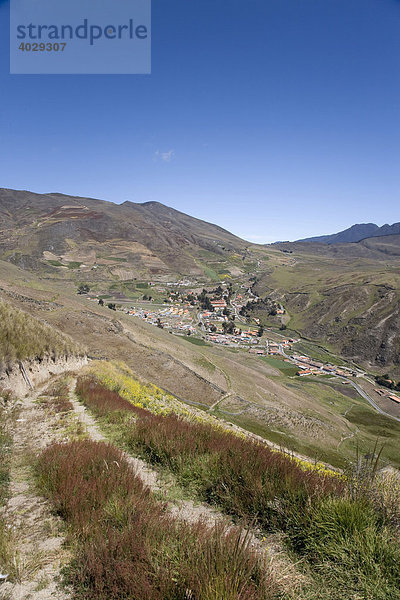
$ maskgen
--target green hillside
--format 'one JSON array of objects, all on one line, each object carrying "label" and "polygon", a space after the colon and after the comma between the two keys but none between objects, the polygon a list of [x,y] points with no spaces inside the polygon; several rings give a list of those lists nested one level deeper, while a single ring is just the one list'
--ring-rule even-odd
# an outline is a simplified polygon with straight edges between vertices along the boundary
[{"label": "green hillside", "polygon": [[47,357],[53,357],[83,354],[82,348],[68,336],[60,332],[25,312],[16,308],[0,299],[0,363],[2,367],[15,361],[32,358],[41,359]]}]

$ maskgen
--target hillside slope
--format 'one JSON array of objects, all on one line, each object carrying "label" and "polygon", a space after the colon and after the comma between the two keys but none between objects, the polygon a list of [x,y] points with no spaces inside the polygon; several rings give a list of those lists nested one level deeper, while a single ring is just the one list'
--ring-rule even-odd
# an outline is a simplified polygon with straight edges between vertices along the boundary
[{"label": "hillside slope", "polygon": [[0,372],[7,365],[21,360],[30,359],[41,360],[48,358],[67,357],[71,355],[84,355],[83,348],[69,337],[26,312],[1,299],[0,300]]},{"label": "hillside slope", "polygon": [[120,205],[100,200],[67,196],[60,194],[35,194],[30,192],[0,189],[0,257],[22,267],[68,278],[72,271],[79,271],[89,279],[113,279],[126,280],[157,275],[190,275],[206,278],[204,268],[207,261],[222,265],[229,264],[232,255],[245,253],[247,243],[219,227],[189,216],[156,202],[140,204],[125,202]]},{"label": "hillside slope", "polygon": [[[1,189],[0,194],[0,259],[31,273],[48,283],[48,288],[62,294],[68,285],[69,293],[75,293],[79,283],[89,284],[91,293],[100,297],[129,302],[142,297],[149,281],[176,281],[183,277],[191,279],[194,289],[227,276],[237,286],[248,286],[256,278],[254,289],[260,295],[271,295],[286,307],[285,324],[304,336],[372,369],[400,371],[399,301],[400,235],[373,236],[354,243],[333,244],[310,242],[281,243],[268,246],[258,246],[247,243],[219,227],[194,218],[155,202],[137,204],[129,202],[119,205],[95,199],[71,197],[58,194],[37,194]],[[185,369],[175,362],[168,365],[162,354],[151,354],[145,361],[143,351],[139,350],[138,362],[142,363],[143,375],[154,378],[178,394],[181,390],[175,389],[178,371],[182,381],[188,381]],[[76,327],[70,322],[61,326],[68,332]],[[214,384],[226,391],[219,380]],[[60,310],[60,323],[65,316]],[[209,389],[211,397],[217,392]]]},{"label": "hillside slope", "polygon": [[397,374],[400,370],[400,235],[369,238],[353,244],[289,243],[277,245],[282,253],[290,253],[292,264],[285,267],[278,267],[260,276],[254,289],[261,295],[268,293],[283,303],[288,311],[287,326],[301,333],[304,337],[322,344],[342,355],[368,367],[389,370],[394,367]]}]

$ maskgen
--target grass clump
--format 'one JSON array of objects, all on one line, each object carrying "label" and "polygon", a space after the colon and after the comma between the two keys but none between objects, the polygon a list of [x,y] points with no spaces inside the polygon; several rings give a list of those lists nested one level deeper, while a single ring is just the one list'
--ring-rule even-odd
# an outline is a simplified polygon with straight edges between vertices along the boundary
[{"label": "grass clump", "polygon": [[52,383],[43,393],[39,400],[41,405],[51,409],[58,413],[64,414],[74,409],[69,396],[69,387],[66,379],[62,378]]},{"label": "grass clump", "polygon": [[194,337],[190,335],[185,335],[180,337],[186,341],[198,346],[211,346],[201,338]]},{"label": "grass clump", "polygon": [[321,500],[302,515],[300,524],[298,514],[296,526],[289,528],[289,538],[298,554],[304,556],[313,567],[314,575],[321,584],[330,582],[322,597],[327,599],[346,598],[362,598],[368,600],[392,600],[400,598],[400,546],[393,530],[386,526],[371,502],[365,499],[353,500],[349,498],[335,498],[329,497]]},{"label": "grass clump", "polygon": [[392,468],[376,475],[373,498],[375,503],[384,515],[386,519],[399,534],[400,532],[400,473]]},{"label": "grass clump", "polygon": [[121,452],[108,444],[86,440],[50,446],[39,457],[36,468],[37,479],[40,489],[52,502],[55,510],[68,524],[68,539],[73,549],[73,560],[65,570],[65,582],[72,586],[75,599],[108,600],[208,600],[219,598],[223,600],[265,600],[278,598],[278,590],[263,558],[252,550],[248,539],[239,528],[227,529],[221,525],[211,529],[201,522],[191,525],[179,522],[168,514],[163,504],[159,503],[132,470]]},{"label": "grass clump", "polygon": [[51,265],[57,267],[63,266],[63,263],[58,260],[48,260],[47,262]]},{"label": "grass clump", "polygon": [[25,312],[15,308],[2,300],[0,300],[0,370],[7,367],[16,361],[28,359],[42,359],[46,357],[54,358],[72,355],[84,355],[83,350],[72,339]]}]

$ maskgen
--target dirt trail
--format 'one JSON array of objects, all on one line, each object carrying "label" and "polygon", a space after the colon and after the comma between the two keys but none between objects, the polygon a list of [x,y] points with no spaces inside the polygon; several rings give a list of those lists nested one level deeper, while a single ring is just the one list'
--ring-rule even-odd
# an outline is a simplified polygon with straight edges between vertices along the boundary
[{"label": "dirt trail", "polygon": [[[61,565],[68,562],[69,557],[62,534],[63,523],[51,513],[51,507],[46,500],[35,493],[34,484],[29,457],[36,455],[49,444],[58,441],[65,441],[74,436],[72,424],[77,422],[93,441],[108,441],[99,428],[95,420],[78,400],[75,391],[76,378],[72,378],[69,395],[73,410],[63,417],[40,403],[44,389],[57,378],[53,378],[40,388],[20,401],[20,410],[13,433],[13,449],[11,471],[10,500],[0,513],[7,522],[12,525],[15,536],[17,576],[13,583],[9,582],[0,585],[0,599],[5,600],[70,600],[71,596],[68,591],[59,587]],[[188,522],[195,522],[201,519],[211,525],[222,520],[229,524],[229,519],[208,505],[187,500],[176,500],[168,503],[168,509],[172,515]],[[275,568],[290,587],[294,577],[299,577],[296,569],[281,550],[281,545],[274,535],[261,542],[252,532],[251,545],[273,558]],[[125,453],[126,458],[135,472],[152,491],[162,496],[166,486],[157,472],[140,459]]]},{"label": "dirt trail", "polygon": [[10,499],[0,513],[12,529],[15,546],[14,571],[13,578],[17,583],[6,582],[0,586],[0,597],[5,600],[49,600],[53,598],[57,600],[66,600],[70,597],[66,592],[58,588],[58,580],[61,562],[65,561],[67,554],[63,546],[62,523],[52,515],[48,501],[34,493],[31,467],[29,463],[30,457],[52,442],[57,440],[64,434],[58,416],[36,403],[43,390],[42,386],[39,390],[22,399],[19,405],[19,414],[13,430],[13,449],[11,461],[10,484]]},{"label": "dirt trail", "polygon": [[[201,518],[211,524],[224,518],[219,512],[204,504],[196,504],[189,500],[180,500],[179,502],[169,505],[169,509],[172,514],[183,520],[190,522],[195,522]],[[101,432],[94,418],[87,412],[85,408],[78,400],[74,392],[76,381],[75,379],[71,387],[70,398],[74,411],[85,427],[91,439],[98,441],[108,442],[107,438]],[[124,453],[126,459],[132,467],[134,471],[153,492],[161,492],[163,487],[162,483],[157,472],[149,467],[146,462],[136,457]]]},{"label": "dirt trail", "polygon": [[211,412],[213,410],[224,401],[233,395],[233,392],[228,392],[222,397],[211,405],[208,410],[208,412]]}]

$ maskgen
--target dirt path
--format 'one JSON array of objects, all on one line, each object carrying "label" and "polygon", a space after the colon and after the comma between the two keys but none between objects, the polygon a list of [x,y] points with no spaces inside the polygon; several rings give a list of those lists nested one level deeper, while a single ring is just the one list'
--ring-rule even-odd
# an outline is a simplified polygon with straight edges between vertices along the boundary
[{"label": "dirt path", "polygon": [[[13,433],[13,447],[10,488],[10,500],[0,513],[12,527],[15,545],[15,567],[12,576],[13,581],[0,585],[0,599],[5,600],[70,600],[71,596],[68,591],[59,587],[61,565],[68,563],[69,556],[63,535],[63,523],[51,513],[51,508],[47,501],[35,493],[31,459],[49,444],[58,441],[66,441],[75,435],[76,425],[93,440],[108,442],[94,419],[76,397],[75,390],[76,378],[71,378],[69,398],[73,408],[68,414],[60,415],[44,404],[44,390],[50,382],[24,398],[20,404],[20,410]],[[205,504],[182,499],[171,501],[166,497],[170,513],[180,519],[190,522],[195,522],[201,519],[211,525],[222,520],[229,524],[229,519],[218,511]],[[274,567],[291,586],[291,580],[300,576],[281,549],[281,543],[272,536],[267,540],[259,540],[252,532],[251,545],[263,552],[267,552],[274,563]],[[126,458],[135,472],[151,490],[162,498],[168,486],[160,477],[157,472],[140,459],[125,453]]]},{"label": "dirt path", "polygon": [[13,432],[13,449],[11,461],[10,484],[10,499],[2,511],[2,516],[11,528],[14,546],[13,570],[11,574],[14,583],[8,582],[1,585],[0,592],[2,600],[15,600],[66,600],[70,597],[66,592],[58,588],[58,580],[61,563],[67,559],[67,553],[63,546],[62,523],[51,514],[50,507],[46,500],[35,493],[30,458],[47,445],[63,436],[63,429],[58,416],[40,406],[37,401],[44,387],[21,400],[19,413]]},{"label": "dirt path", "polygon": [[[197,504],[189,500],[180,500],[168,506],[171,514],[189,522],[195,522],[201,518],[211,524],[224,518],[220,513],[209,506],[201,503]],[[156,493],[162,492],[163,484],[160,480],[158,472],[152,469],[142,459],[124,453],[126,459],[132,467],[134,471],[151,490]],[[101,441],[108,442],[107,438],[103,435],[95,420],[87,411],[77,398],[74,391],[76,383],[76,379],[71,386],[70,399],[74,408],[74,412],[85,426],[90,437],[95,441]]]},{"label": "dirt path", "polygon": [[213,410],[220,404],[225,400],[233,395],[233,392],[228,392],[221,398],[212,404],[208,410],[208,412],[211,412]]},{"label": "dirt path", "polygon": [[[290,560],[287,555],[282,549],[282,542],[279,535],[271,535],[262,539],[250,530],[249,537],[251,546],[261,553],[268,556],[282,588],[291,591],[306,581],[305,577],[299,573],[296,566]],[[168,502],[168,509],[171,515],[187,522],[195,523],[200,519],[212,526],[219,522],[224,521],[229,528],[233,523],[229,518],[217,510],[204,503],[196,503],[187,499]],[[124,453],[126,459],[132,466],[135,472],[152,491],[160,495],[166,490],[165,483],[161,481],[158,472],[150,468],[146,462],[127,453]],[[99,428],[95,420],[80,402],[75,393],[76,378],[71,385],[70,398],[74,411],[85,426],[90,438],[97,441],[108,441]]]}]

